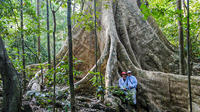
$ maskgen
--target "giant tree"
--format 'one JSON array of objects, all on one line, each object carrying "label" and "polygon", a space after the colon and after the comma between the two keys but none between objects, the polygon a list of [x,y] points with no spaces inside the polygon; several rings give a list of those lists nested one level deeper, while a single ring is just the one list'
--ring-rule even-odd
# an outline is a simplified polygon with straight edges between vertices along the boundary
[{"label": "giant tree", "polygon": [[[139,6],[141,0],[97,0],[98,8],[97,7],[98,15],[97,22],[99,29],[97,33],[100,56],[97,62],[97,66],[100,66],[101,71],[105,74],[105,86],[106,90],[105,97],[105,103],[109,103],[112,107],[117,107],[120,102],[114,97],[109,89],[112,86],[116,86],[120,76],[118,72],[123,71],[131,70],[137,78],[139,83],[138,88],[138,104],[147,111],[181,111],[186,112],[188,107],[188,102],[186,102],[188,93],[187,90],[187,77],[182,75],[177,75],[178,71],[178,61],[179,57],[176,48],[170,44],[161,31],[153,18],[150,16],[146,19],[144,19],[144,15],[142,14]],[[90,43],[95,43],[94,37],[95,35],[93,30],[88,31],[85,27],[76,26],[72,31],[73,43],[73,52],[75,57],[83,61],[84,63],[79,65],[79,69],[83,71],[86,75],[79,81],[75,83],[75,88],[89,82],[94,75],[89,71],[95,71],[96,67],[95,62],[90,60],[95,60],[95,45]],[[198,110],[200,105],[199,100],[200,82],[200,77],[196,76],[191,77],[193,105]],[[68,52],[68,44],[67,40],[56,56],[56,60],[64,60]],[[86,1],[84,7],[85,15],[92,12],[91,7],[92,1]],[[90,19],[86,21],[82,21],[82,24],[89,23]]]}]

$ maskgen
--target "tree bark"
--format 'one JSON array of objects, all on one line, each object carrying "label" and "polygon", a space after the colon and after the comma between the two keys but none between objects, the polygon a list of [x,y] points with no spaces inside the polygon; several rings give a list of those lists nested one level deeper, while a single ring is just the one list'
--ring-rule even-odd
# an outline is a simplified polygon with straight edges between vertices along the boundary
[{"label": "tree bark", "polygon": [[[97,35],[97,24],[96,19],[97,21],[96,12],[96,0],[94,0],[94,27],[95,41],[95,59],[96,67],[95,72],[98,72],[98,68],[97,64],[98,58],[98,53],[97,55],[98,51],[98,45],[97,40],[98,42],[97,38],[98,40]],[[96,82],[98,82],[98,75],[96,75]]]},{"label": "tree bark", "polygon": [[[38,20],[38,24],[37,28],[38,30],[38,40],[37,43],[38,41],[38,46],[36,47],[38,47],[37,51],[39,59],[41,58],[40,55],[40,0],[37,0],[37,10],[36,11]],[[39,61],[39,63],[40,63],[40,62]]]},{"label": "tree bark", "polygon": [[182,4],[181,0],[177,0],[177,6],[178,20],[178,29],[179,43],[179,74],[185,74],[184,61],[184,41],[183,34],[182,19]]},{"label": "tree bark", "polygon": [[53,25],[54,23],[53,32],[53,66],[54,70],[53,79],[53,112],[57,111],[55,110],[56,106],[56,92],[55,94],[56,90],[56,13],[59,9],[63,2],[62,1],[60,5],[56,10],[54,6],[52,8],[52,4],[50,0],[50,7],[52,12],[53,18]]},{"label": "tree bark", "polygon": [[83,11],[85,0],[81,0],[81,13]]},{"label": "tree bark", "polygon": [[0,36],[0,73],[2,77],[3,83],[3,112],[20,112],[21,106],[20,100],[21,102],[20,95],[20,76],[15,69],[13,65],[8,57],[7,53],[6,52],[2,38]]},{"label": "tree bark", "polygon": [[24,42],[24,36],[23,29],[24,31],[23,26],[23,0],[21,0],[21,14],[20,15],[21,19],[20,17],[21,21],[21,38],[22,52],[22,60],[23,66],[22,64],[23,67],[22,74],[23,76],[23,81],[24,79],[23,83],[23,88],[25,93],[26,87],[26,78],[25,67],[26,69],[25,64],[25,55]]},{"label": "tree bark", "polygon": [[47,42],[48,56],[48,69],[51,69],[51,55],[50,52],[51,54],[50,49],[50,37],[49,33],[50,35],[49,30],[49,1],[47,0],[46,1],[47,15]]},{"label": "tree bark", "polygon": [[191,112],[192,112],[193,108],[192,110],[192,98],[191,83],[191,76],[192,72],[191,67],[191,57],[190,44],[191,46],[190,39],[190,21],[189,23],[190,19],[189,17],[190,17],[189,13],[190,15],[189,10],[189,0],[187,0],[187,68],[188,82],[188,95],[189,99],[188,97],[189,101],[188,99],[189,105],[189,107],[188,111]]},{"label": "tree bark", "polygon": [[72,27],[71,22],[71,0],[69,0],[67,1],[68,9],[67,15],[68,31],[68,41],[69,49],[68,53],[69,52],[68,58],[69,62],[68,60],[69,70],[69,76],[70,92],[71,97],[70,101],[71,107],[71,112],[75,112],[75,99],[74,86],[73,71],[73,58],[72,43],[72,36],[71,25]]},{"label": "tree bark", "polygon": [[55,89],[56,85],[56,36],[55,38],[56,34],[55,36],[56,32],[56,14],[55,16],[56,12],[53,10],[52,9],[53,19],[54,26],[53,35],[53,66],[54,70],[53,79],[54,83],[53,81],[53,89],[54,87],[53,94],[54,92],[53,98],[54,104],[53,102],[54,107],[53,112],[55,112],[56,97],[55,95],[56,93],[55,94],[56,89],[55,91],[56,87]]}]

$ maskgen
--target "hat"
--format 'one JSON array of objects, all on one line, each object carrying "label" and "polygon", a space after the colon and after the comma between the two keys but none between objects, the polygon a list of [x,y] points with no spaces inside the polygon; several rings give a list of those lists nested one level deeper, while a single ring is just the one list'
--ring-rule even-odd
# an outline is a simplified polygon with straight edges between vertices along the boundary
[{"label": "hat", "polygon": [[127,71],[128,74],[132,72],[131,71]]},{"label": "hat", "polygon": [[125,72],[123,72],[119,75],[123,76],[121,75],[126,75],[128,73]]}]

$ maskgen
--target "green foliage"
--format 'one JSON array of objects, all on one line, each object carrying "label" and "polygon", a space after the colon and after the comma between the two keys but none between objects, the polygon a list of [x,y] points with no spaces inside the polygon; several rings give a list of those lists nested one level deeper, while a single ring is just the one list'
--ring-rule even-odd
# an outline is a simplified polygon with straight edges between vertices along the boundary
[{"label": "green foliage", "polygon": [[36,103],[42,107],[44,107],[48,106],[48,105],[53,103],[52,99],[51,99],[53,95],[51,92],[47,93],[43,93],[38,91],[28,91],[26,95],[28,99],[32,99],[34,97],[36,99]]},{"label": "green foliage", "polygon": [[105,90],[104,92],[105,89],[104,84],[105,86],[104,81],[105,80],[103,74],[100,74],[100,72],[95,72],[91,71],[88,73],[95,75],[91,80],[92,81],[92,85],[96,87],[96,95],[98,98],[102,98],[103,97],[105,93],[104,94]]},{"label": "green foliage", "polygon": [[[30,100],[34,98],[36,102],[37,105],[40,105],[40,107],[48,109],[50,111],[52,110],[53,106],[52,107],[53,101],[53,90],[46,92],[32,91],[28,91],[26,95],[26,99],[29,99]],[[56,91],[56,102],[60,102],[62,106],[63,110],[65,108],[69,108],[70,104],[69,106],[69,100],[68,102],[67,98],[69,94],[70,93],[68,93],[65,91]]]},{"label": "green foliage", "polygon": [[104,83],[104,78],[103,74],[100,74],[100,72],[97,72],[89,71],[89,73],[95,75],[91,80],[93,85],[96,87],[102,86],[101,85],[101,80],[100,82],[101,79],[100,78],[101,76]]},{"label": "green foliage", "polygon": [[[35,55],[33,54],[37,54],[37,36],[39,36],[40,34],[41,40],[41,60],[42,62],[47,61],[47,53],[46,32],[47,34],[46,27],[46,7],[45,2],[41,1],[41,14],[40,18],[36,16],[36,1],[32,0],[24,0],[23,9],[24,17],[23,15],[24,21],[24,31],[23,29],[25,42],[27,46],[27,47],[25,46],[26,62],[26,64],[31,64],[36,63],[38,62]],[[0,10],[0,35],[5,38],[4,39],[9,55],[10,56],[14,59],[17,57],[16,54],[17,48],[19,51],[21,55],[21,41],[20,34],[21,30],[20,25],[20,10],[21,6],[20,5],[20,1],[12,0],[7,0],[4,2],[5,1],[0,1],[0,8],[4,10]],[[58,52],[61,46],[64,39],[64,34],[62,37],[61,34],[63,34],[63,30],[66,30],[66,21],[62,21],[66,18],[67,18],[65,13],[66,9],[62,9],[62,11],[58,11],[56,14],[57,18],[57,34],[56,51]],[[50,33],[52,33],[53,25],[52,14],[49,10],[50,18]],[[37,29],[38,22],[38,18],[40,21],[41,28]],[[54,3],[56,8],[58,4]],[[33,51],[31,51],[27,48],[28,47]]]},{"label": "green foliage", "polygon": [[[42,1],[41,0],[40,18],[36,16],[36,1],[32,0],[24,0],[23,9],[24,30],[23,28],[25,44],[28,46],[25,46],[26,61],[26,65],[37,63],[38,63],[37,56],[36,58],[37,52],[37,37],[40,36],[41,40],[41,62],[43,62],[47,61],[47,42],[46,18],[46,2]],[[20,56],[19,59],[15,59],[19,56],[17,55],[21,55],[22,50],[21,45],[21,31],[22,31],[20,27],[20,9],[21,11],[20,1],[12,0],[6,0],[4,1],[0,1],[0,8],[4,10],[0,10],[0,34],[4,39],[9,56],[11,56],[13,62],[17,63],[17,62],[21,61],[21,57]],[[67,8],[67,0],[64,0],[63,3],[62,7],[57,11],[56,15],[57,21],[56,44],[56,52],[58,52],[67,36],[67,14],[66,16]],[[92,6],[88,9],[86,10],[80,11],[81,4],[81,0],[76,0],[76,10],[72,15],[72,19],[75,20],[75,23],[77,27],[85,28],[86,30],[90,31],[94,30],[93,9],[91,8]],[[49,8],[50,32],[50,38],[51,38],[52,31],[53,27],[53,22],[51,10]],[[52,7],[56,7],[55,8],[59,7],[61,1],[57,0],[53,0],[55,1],[52,1]],[[54,54],[53,53],[52,48],[52,39],[50,39],[51,44],[51,54]],[[37,28],[38,22],[39,19],[40,19],[40,25],[40,29]],[[101,31],[101,27],[97,25],[97,29]],[[97,18],[99,18],[100,12],[97,12]],[[17,65],[18,67],[22,65],[20,63],[20,65],[14,64]],[[51,56],[51,60],[52,59],[52,55]],[[99,6],[99,4],[96,5]],[[73,3],[74,5],[74,0]]]},{"label": "green foliage", "polygon": [[[68,64],[62,61],[60,66],[56,68],[56,72],[55,70],[56,74],[56,83],[59,84],[67,84],[65,83],[69,84],[68,80],[68,76],[66,72],[67,67],[68,69]],[[47,78],[48,82],[47,83],[50,88],[53,84],[53,80],[54,68],[50,68],[52,69],[48,70],[47,75],[46,73],[45,78]]]},{"label": "green foliage", "polygon": [[[68,62],[66,59],[65,61],[61,61],[59,66],[57,67],[56,68],[56,72],[55,70],[56,74],[56,83],[59,85],[67,85],[65,84],[69,85],[68,74],[68,70],[69,72],[68,67],[69,69]],[[50,87],[53,85],[53,80],[54,68],[50,68],[52,69],[48,70],[46,74],[44,74],[45,77],[47,81],[47,86]],[[74,66],[73,70],[73,74],[77,76],[82,74],[82,72],[75,69],[75,68]],[[73,59],[75,67],[77,65],[77,64],[82,63],[82,61],[77,59],[77,58],[74,57]]]},{"label": "green foliage", "polygon": [[108,90],[112,92],[111,93],[115,96],[119,97],[123,103],[129,102],[127,103],[132,104],[133,103],[133,99],[131,98],[133,98],[131,93],[129,91],[125,91],[128,93],[126,95],[125,92],[118,87],[116,86],[111,86],[113,87],[109,87]]},{"label": "green foliage", "polygon": [[[87,10],[83,10],[86,12],[79,12],[75,13],[72,17],[72,19],[76,19],[77,21],[77,22],[76,26],[81,28],[85,28],[86,30],[90,31],[94,30],[94,15],[89,12],[93,11],[93,9],[88,10],[90,9]],[[100,12],[96,12],[97,18],[98,20],[100,13]],[[97,28],[99,30],[101,30],[101,28],[96,22]]]},{"label": "green foliage", "polygon": [[[179,42],[178,39],[178,25],[177,21],[181,19],[176,15],[182,13],[183,17],[182,19],[184,32],[184,43],[186,49],[186,37],[187,19],[187,14],[185,5],[182,9],[183,10],[177,10],[176,0],[148,0],[149,5],[148,8],[142,4],[141,7],[142,13],[143,11],[144,17],[145,19],[150,15],[154,17],[157,23],[160,27],[162,31],[170,42],[174,45],[178,47]],[[200,1],[196,0],[190,0],[190,34],[192,47],[193,59],[200,59],[200,47],[199,49],[200,43],[200,39],[199,41],[200,33],[200,20],[199,22],[200,16]]]},{"label": "green foliage", "polygon": [[148,7],[143,3],[142,3],[140,7],[141,9],[142,14],[143,12],[144,18],[146,21],[149,15],[150,17],[150,11]]}]

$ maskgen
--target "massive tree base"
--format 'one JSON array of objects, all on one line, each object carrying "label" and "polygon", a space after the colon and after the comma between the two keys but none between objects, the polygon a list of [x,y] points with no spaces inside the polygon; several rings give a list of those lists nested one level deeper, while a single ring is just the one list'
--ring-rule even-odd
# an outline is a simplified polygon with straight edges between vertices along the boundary
[{"label": "massive tree base", "polygon": [[[138,88],[138,94],[137,96],[139,105],[148,111],[154,112],[171,111],[175,111],[186,112],[188,108],[188,96],[187,77],[182,75],[176,75],[178,68],[178,56],[176,52],[176,48],[169,43],[156,24],[153,18],[150,17],[145,21],[136,0],[98,0],[99,7],[98,11],[102,13],[98,19],[98,25],[102,27],[98,34],[98,44],[99,48],[98,71],[102,70],[105,75],[105,87],[108,88],[112,86],[116,86],[120,75],[118,74],[122,71],[131,70],[137,78],[139,83]],[[75,57],[83,61],[83,63],[75,67],[87,74],[79,81],[75,83],[75,87],[79,86],[84,83],[87,83],[94,75],[88,71],[94,71],[96,67],[95,62],[94,32],[89,32],[83,29],[78,28],[74,28],[73,37],[73,51]],[[196,112],[200,111],[200,76],[191,76],[193,107],[193,111]],[[114,108],[118,105],[116,98],[113,97],[111,92],[107,88],[106,92],[105,99],[106,103],[110,102]],[[67,41],[57,55],[57,60],[63,60],[62,58],[67,55]],[[91,4],[89,1],[88,6]],[[34,83],[30,83],[31,86]]]}]

